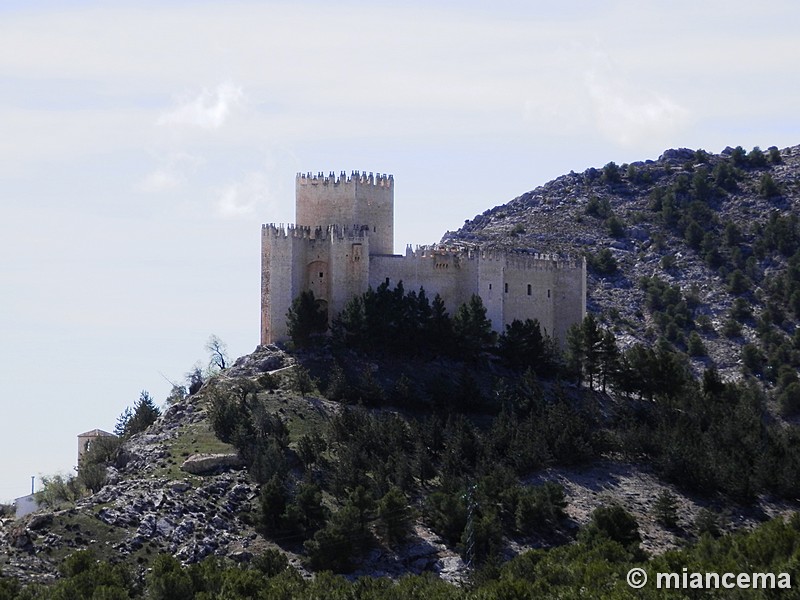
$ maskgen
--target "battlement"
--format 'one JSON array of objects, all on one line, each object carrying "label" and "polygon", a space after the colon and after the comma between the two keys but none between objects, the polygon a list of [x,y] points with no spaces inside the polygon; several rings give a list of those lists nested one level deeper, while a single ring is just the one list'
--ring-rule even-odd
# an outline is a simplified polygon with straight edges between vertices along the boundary
[{"label": "battlement", "polygon": [[324,227],[315,227],[292,224],[271,224],[262,224],[262,237],[271,237],[281,239],[296,238],[320,240],[362,240],[369,235],[369,227],[365,225],[344,226],[340,225],[328,225]]},{"label": "battlement", "polygon": [[555,254],[516,252],[512,252],[495,248],[473,248],[469,247],[436,245],[432,246],[424,245],[413,248],[408,244],[404,257],[413,259],[432,258],[452,258],[459,261],[470,261],[479,260],[489,262],[502,262],[511,268],[533,270],[559,270],[582,269],[584,265],[585,259]]},{"label": "battlement", "polygon": [[326,175],[322,172],[315,174],[310,172],[306,173],[296,173],[296,185],[331,185],[335,186],[356,184],[387,188],[393,188],[393,175],[377,173],[354,171],[348,176],[344,170],[337,176],[333,171]]},{"label": "battlement", "polygon": [[586,263],[584,258],[464,243],[406,246],[404,254],[394,254],[394,180],[392,175],[358,171],[334,173],[297,173],[295,191],[296,224],[268,223],[262,225],[261,340],[265,345],[288,337],[286,316],[295,298],[303,291],[312,291],[331,320],[344,309],[352,298],[385,283],[394,285],[401,280],[407,289],[423,288],[431,298],[438,294],[451,313],[475,294],[481,296],[496,332],[516,320],[535,318],[554,339],[565,340],[570,326],[581,322],[585,313]]},{"label": "battlement", "polygon": [[583,269],[585,264],[585,258],[576,258],[569,256],[561,256],[556,254],[524,253],[509,253],[507,256],[507,265],[512,268],[524,270],[572,270]]}]

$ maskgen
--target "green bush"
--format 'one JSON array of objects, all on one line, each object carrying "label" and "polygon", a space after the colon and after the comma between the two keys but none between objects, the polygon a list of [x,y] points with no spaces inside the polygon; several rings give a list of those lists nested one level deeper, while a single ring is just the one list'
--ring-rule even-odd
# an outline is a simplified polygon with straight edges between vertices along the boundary
[{"label": "green bush", "polygon": [[617,272],[618,265],[613,253],[609,248],[602,248],[596,255],[591,255],[587,258],[588,268],[600,275],[611,275]]},{"label": "green bush", "polygon": [[697,357],[701,357],[706,356],[707,352],[702,340],[702,339],[696,331],[692,331],[689,336],[688,341],[688,345],[687,350],[690,356]]},{"label": "green bush", "polygon": [[800,383],[796,382],[791,382],[779,395],[778,400],[781,413],[784,417],[795,416],[800,412]]},{"label": "green bush", "polygon": [[625,227],[623,221],[616,216],[617,215],[613,215],[607,219],[605,223],[607,229],[610,236],[616,238],[623,238],[625,235]]},{"label": "green bush", "polygon": [[774,197],[779,196],[781,192],[779,187],[772,177],[770,173],[765,173],[761,178],[759,184],[759,194],[763,197],[768,199]]},{"label": "green bush", "polygon": [[615,541],[628,550],[638,549],[641,540],[638,523],[635,518],[620,505],[613,504],[609,506],[599,507],[593,511],[590,522],[582,532],[583,539],[590,544],[602,543],[603,539]]}]

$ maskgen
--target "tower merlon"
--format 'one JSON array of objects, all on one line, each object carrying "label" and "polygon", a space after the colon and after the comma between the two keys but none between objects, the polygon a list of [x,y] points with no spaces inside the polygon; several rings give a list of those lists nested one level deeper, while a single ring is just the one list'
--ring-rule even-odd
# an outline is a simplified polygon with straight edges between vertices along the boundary
[{"label": "tower merlon", "polygon": [[349,177],[343,170],[338,176],[331,170],[327,176],[322,171],[315,174],[311,172],[304,173],[298,172],[296,175],[296,181],[298,185],[329,185],[356,184],[379,187],[393,188],[394,179],[392,174],[353,171]]}]

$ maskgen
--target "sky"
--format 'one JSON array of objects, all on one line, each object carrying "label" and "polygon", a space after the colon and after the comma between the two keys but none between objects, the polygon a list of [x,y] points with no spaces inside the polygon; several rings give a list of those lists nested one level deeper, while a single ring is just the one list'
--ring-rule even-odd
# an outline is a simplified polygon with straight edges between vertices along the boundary
[{"label": "sky", "polygon": [[31,476],[71,473],[76,461],[78,433],[96,428],[112,431],[118,415],[147,389],[159,403],[196,363],[207,364],[206,342],[212,333],[224,341],[232,358],[251,352],[259,341],[260,224],[293,222],[295,173],[362,170],[395,175],[395,249],[434,242],[472,217],[572,170],[657,158],[666,148],[784,147],[800,144],[800,4],[793,1],[525,1],[290,2],[6,0],[0,4],[0,419],[0,502],[29,493]]}]

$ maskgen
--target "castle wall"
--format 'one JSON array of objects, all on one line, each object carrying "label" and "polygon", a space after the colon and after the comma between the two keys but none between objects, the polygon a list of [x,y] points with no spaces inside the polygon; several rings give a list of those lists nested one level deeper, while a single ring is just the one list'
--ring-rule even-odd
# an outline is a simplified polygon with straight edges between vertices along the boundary
[{"label": "castle wall", "polygon": [[315,176],[308,174],[298,174],[296,181],[296,220],[298,225],[312,227],[334,225],[350,227],[365,225],[369,226],[372,252],[376,254],[391,254],[393,250],[393,200],[394,182],[392,176],[353,172],[349,178],[342,172],[338,178],[332,173],[326,177],[321,173]]},{"label": "castle wall", "polygon": [[506,284],[508,292],[504,293],[505,299],[504,324],[509,324],[514,320],[537,319],[545,332],[550,336],[558,339],[561,345],[565,341],[567,329],[573,324],[581,321],[585,314],[585,293],[582,301],[577,297],[576,290],[581,289],[581,280],[585,291],[585,269],[582,258],[579,262],[554,256],[540,255],[533,257],[522,255],[509,255],[505,272],[504,291]]},{"label": "castle wall", "polygon": [[406,292],[417,291],[422,286],[431,302],[436,294],[440,295],[451,317],[460,305],[468,301],[475,289],[477,278],[477,261],[465,253],[446,253],[427,250],[420,250],[415,253],[408,253],[404,256],[400,255],[370,257],[370,269],[369,286],[376,288],[388,279],[390,287],[394,288],[401,280]]},{"label": "castle wall", "polygon": [[284,228],[266,224],[262,229],[262,291],[261,344],[269,344],[287,337],[286,316],[292,302],[304,289],[308,262],[307,257],[308,231],[294,227]]},{"label": "castle wall", "polygon": [[545,255],[511,254],[502,251],[429,248],[407,249],[405,256],[393,255],[393,177],[355,172],[350,176],[298,175],[296,181],[296,206],[298,225],[283,226],[263,225],[262,230],[261,344],[266,344],[287,339],[286,315],[294,299],[303,291],[310,290],[327,308],[330,322],[352,298],[387,281],[393,289],[401,280],[407,293],[423,287],[431,300],[439,293],[451,315],[474,294],[480,295],[494,330],[500,332],[514,320],[537,319],[544,331],[563,345],[568,327],[583,320],[586,310],[586,267],[583,258],[578,261]]},{"label": "castle wall", "polygon": [[563,347],[566,341],[567,331],[572,324],[580,323],[586,315],[586,263],[585,258],[580,258],[575,268],[557,270],[554,275],[554,288],[556,296],[553,305],[554,332]]},{"label": "castle wall", "polygon": [[504,327],[504,306],[507,295],[504,290],[504,275],[506,259],[504,253],[497,253],[493,251],[479,252],[478,259],[478,273],[477,284],[471,293],[477,293],[481,298],[486,309],[486,316],[491,321],[492,327],[495,331],[502,332]]},{"label": "castle wall", "polygon": [[367,291],[369,283],[370,262],[369,255],[372,239],[364,230],[331,236],[330,242],[331,286],[331,301],[329,307],[329,322],[344,309],[346,304],[354,297],[362,294]]}]

